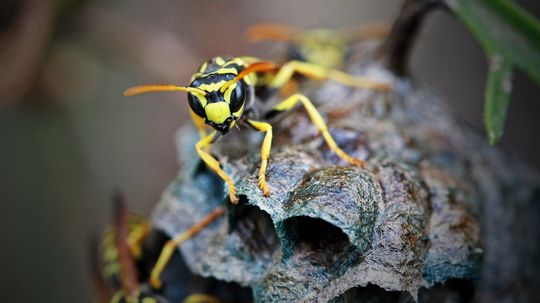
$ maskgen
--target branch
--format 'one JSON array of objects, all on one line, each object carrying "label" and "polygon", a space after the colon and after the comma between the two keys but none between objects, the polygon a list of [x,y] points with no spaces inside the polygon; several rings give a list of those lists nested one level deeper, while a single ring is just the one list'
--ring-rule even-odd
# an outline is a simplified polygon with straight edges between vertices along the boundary
[{"label": "branch", "polygon": [[378,56],[383,65],[395,74],[399,76],[404,76],[408,74],[407,65],[410,53],[419,29],[427,13],[436,8],[443,6],[443,2],[436,0],[405,0],[399,14],[394,23],[388,38],[379,50]]}]

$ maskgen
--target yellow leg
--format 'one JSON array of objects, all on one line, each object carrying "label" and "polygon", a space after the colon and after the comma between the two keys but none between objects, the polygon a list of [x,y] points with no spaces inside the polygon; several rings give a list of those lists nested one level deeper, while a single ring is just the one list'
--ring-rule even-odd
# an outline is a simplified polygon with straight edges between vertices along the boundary
[{"label": "yellow leg", "polygon": [[191,118],[198,131],[200,139],[206,137],[207,133],[206,132],[206,126],[204,122],[204,119],[197,115],[190,109],[189,111],[190,113]]},{"label": "yellow leg", "polygon": [[337,146],[337,144],[329,132],[328,128],[321,115],[306,96],[299,94],[294,94],[283,101],[276,106],[273,110],[279,112],[289,110],[295,106],[298,102],[302,103],[312,121],[319,130],[330,149],[336,153],[340,157],[348,162],[352,164],[363,166],[364,161],[354,158],[345,153],[342,149]]},{"label": "yellow leg", "polygon": [[210,146],[212,141],[218,132],[216,130],[209,135],[201,139],[195,146],[197,152],[200,157],[206,164],[209,168],[215,172],[218,176],[222,178],[229,188],[229,196],[232,203],[235,204],[238,202],[238,198],[236,196],[236,189],[230,177],[221,169],[218,161],[206,151],[206,148]]},{"label": "yellow leg", "polygon": [[272,126],[266,122],[262,122],[251,120],[246,120],[250,125],[259,131],[266,132],[266,134],[262,144],[260,153],[261,155],[261,164],[258,177],[258,183],[259,187],[263,193],[264,196],[269,196],[270,192],[269,188],[266,182],[266,178],[265,176],[269,157],[271,148],[272,136]]},{"label": "yellow leg", "polygon": [[270,84],[270,88],[279,88],[285,85],[292,77],[295,72],[311,78],[320,79],[328,79],[336,81],[348,86],[378,90],[387,91],[392,89],[390,84],[374,81],[366,77],[358,77],[333,69],[331,69],[315,64],[297,61],[293,60],[283,65]]},{"label": "yellow leg", "polygon": [[110,303],[117,303],[121,302],[121,301],[124,297],[125,296],[122,290],[119,290],[113,295],[110,301]]},{"label": "yellow leg", "polygon": [[159,277],[161,273],[164,269],[178,245],[191,238],[203,229],[225,213],[225,208],[220,207],[216,209],[209,214],[202,220],[193,226],[189,229],[173,239],[168,241],[163,248],[157,261],[155,265],[152,270],[150,278],[150,283],[156,290],[162,287],[162,283]]},{"label": "yellow leg", "polygon": [[142,253],[141,243],[146,236],[150,230],[150,226],[149,226],[148,222],[142,222],[134,228],[132,232],[129,233],[127,240],[128,246],[129,246],[134,258],[136,259],[140,257]]},{"label": "yellow leg", "polygon": [[218,303],[221,301],[220,300],[213,296],[205,294],[193,294],[191,295],[190,295],[184,299],[183,303]]}]

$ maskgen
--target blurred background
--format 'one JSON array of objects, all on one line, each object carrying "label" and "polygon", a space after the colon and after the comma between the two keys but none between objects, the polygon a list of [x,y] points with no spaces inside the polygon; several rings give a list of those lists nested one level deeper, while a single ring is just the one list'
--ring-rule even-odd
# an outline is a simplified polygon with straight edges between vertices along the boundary
[{"label": "blurred background", "polygon": [[[2,232],[0,257],[2,302],[93,302],[93,292],[89,262],[89,236],[101,231],[110,219],[110,197],[114,189],[121,189],[135,212],[148,215],[163,190],[174,177],[178,169],[174,139],[175,131],[188,120],[185,94],[164,93],[127,98],[120,95],[125,88],[140,83],[165,83],[188,84],[191,75],[203,61],[216,55],[253,55],[265,58],[274,47],[272,43],[249,45],[242,34],[248,25],[260,22],[275,22],[308,28],[321,27],[335,28],[372,22],[391,22],[402,1],[350,0],[252,1],[214,0],[195,1],[89,0],[3,0],[0,8],[0,198],[2,202],[0,226]],[[418,80],[439,93],[474,128],[483,133],[482,114],[486,64],[482,51],[465,29],[447,13],[440,11],[430,16],[420,34],[411,62],[412,72]],[[513,94],[505,135],[498,147],[540,168],[540,89],[519,72],[515,77]],[[533,0],[516,1],[540,16],[540,2]]]}]

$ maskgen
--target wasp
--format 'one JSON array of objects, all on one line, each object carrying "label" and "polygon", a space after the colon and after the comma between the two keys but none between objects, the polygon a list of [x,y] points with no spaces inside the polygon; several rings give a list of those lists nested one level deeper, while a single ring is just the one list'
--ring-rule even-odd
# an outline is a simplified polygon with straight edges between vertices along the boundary
[{"label": "wasp", "polygon": [[[186,92],[192,120],[199,132],[201,138],[194,146],[201,160],[227,184],[230,201],[234,204],[238,202],[235,185],[230,177],[222,169],[219,163],[207,150],[217,139],[226,135],[232,127],[238,123],[244,123],[257,131],[265,133],[260,152],[261,160],[258,175],[258,185],[264,196],[268,197],[270,193],[265,174],[267,169],[273,133],[272,126],[267,120],[278,114],[292,109],[298,103],[302,104],[311,120],[318,129],[330,149],[347,162],[362,166],[364,162],[350,156],[339,147],[331,135],[323,118],[312,103],[305,95],[298,93],[293,94],[277,104],[273,109],[263,115],[259,114],[254,109],[257,91],[268,89],[274,91],[282,87],[296,74],[316,79],[328,79],[336,81],[348,86],[387,91],[391,88],[390,84],[377,82],[365,77],[357,77],[338,70],[315,64],[293,60],[282,65],[278,65],[252,57],[237,57],[233,58],[215,57],[203,63],[192,77],[189,86],[151,84],[132,87],[125,91],[124,95],[131,96],[143,93],[161,91],[179,91]],[[208,135],[206,131],[207,126],[213,129]]]},{"label": "wasp", "polygon": [[[149,289],[140,285],[138,281],[142,278],[139,271],[141,266],[139,266],[143,256],[143,241],[150,232],[150,224],[146,219],[128,212],[124,198],[120,193],[116,193],[113,200],[114,214],[114,223],[106,228],[101,246],[101,251],[103,262],[102,272],[96,273],[96,280],[100,289],[101,295],[101,302],[122,303],[168,303],[168,300]],[[112,288],[117,290],[113,293],[110,289],[111,285],[107,285],[105,279],[112,283]]]},{"label": "wasp", "polygon": [[[163,249],[159,258],[152,269],[149,283],[144,282],[149,276],[140,273],[141,267],[139,263],[143,257],[142,243],[150,231],[149,222],[143,218],[128,212],[122,195],[116,194],[114,200],[114,207],[115,211],[114,224],[107,228],[102,245],[102,255],[104,266],[101,272],[96,273],[96,280],[101,292],[102,302],[119,303],[169,303],[167,299],[158,293],[161,286],[159,276],[178,245],[194,236],[200,231],[225,213],[225,208],[217,208],[201,221],[177,237],[167,242]],[[183,299],[183,303],[220,303],[218,299],[212,295],[200,293],[190,295]],[[113,295],[104,279],[110,280],[116,290]],[[97,261],[94,266],[98,267]]]},{"label": "wasp", "polygon": [[388,24],[382,23],[367,25],[358,27],[349,27],[338,30],[320,29],[307,30],[279,24],[265,23],[250,26],[246,32],[247,39],[251,42],[268,41],[276,41],[286,43],[288,47],[286,56],[288,60],[295,60],[317,64],[329,68],[342,69],[345,64],[352,54],[353,44],[364,39],[379,38],[385,37],[389,33],[390,27]]},{"label": "wasp", "polygon": [[[120,279],[120,264],[118,248],[117,244],[118,232],[117,226],[109,225],[104,232],[103,240],[101,244],[101,253],[103,260],[103,275],[114,284],[118,286]],[[142,243],[144,239],[150,231],[150,225],[147,219],[130,212],[127,215],[127,234],[126,239],[130,254],[136,263],[138,263],[142,260],[143,254]]]}]

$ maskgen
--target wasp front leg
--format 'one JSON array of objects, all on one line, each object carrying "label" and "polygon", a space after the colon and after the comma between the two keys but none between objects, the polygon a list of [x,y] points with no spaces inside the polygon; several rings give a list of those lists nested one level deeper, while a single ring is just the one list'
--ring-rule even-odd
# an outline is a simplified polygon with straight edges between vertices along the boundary
[{"label": "wasp front leg", "polygon": [[338,70],[324,67],[320,65],[293,60],[283,65],[273,79],[269,86],[274,89],[278,89],[284,86],[292,77],[296,72],[307,77],[318,79],[328,79],[333,80],[348,86],[362,88],[385,91],[390,91],[392,87],[389,83],[384,83],[372,80],[366,77],[362,77],[354,76]]},{"label": "wasp front leg", "polygon": [[232,203],[234,204],[238,203],[238,199],[236,196],[236,189],[232,180],[221,168],[219,162],[210,154],[206,150],[211,144],[217,134],[217,131],[213,131],[211,134],[201,139],[195,146],[197,152],[200,157],[210,169],[216,173],[229,187],[229,196]]},{"label": "wasp front leg", "polygon": [[189,112],[194,125],[197,129],[199,134],[199,138],[203,138],[207,136],[206,130],[206,126],[204,122],[204,119],[199,116],[196,114],[190,109]]},{"label": "wasp front leg", "polygon": [[325,141],[331,150],[336,153],[339,157],[352,164],[363,166],[364,165],[364,161],[355,158],[349,155],[342,150],[337,144],[329,132],[326,124],[324,120],[320,114],[315,107],[307,97],[301,94],[294,94],[283,101],[273,108],[273,110],[268,114],[271,116],[279,113],[285,111],[292,109],[298,102],[301,102],[308,114],[311,120],[320,131]]},{"label": "wasp front leg", "polygon": [[247,119],[247,123],[258,131],[265,132],[266,134],[262,143],[260,152],[261,158],[261,165],[259,170],[258,179],[258,184],[264,196],[269,196],[270,192],[269,188],[267,184],[265,175],[268,163],[268,159],[270,154],[272,138],[273,134],[272,131],[272,127],[269,123],[256,121]]}]

